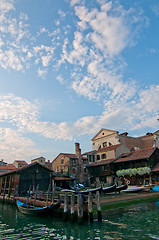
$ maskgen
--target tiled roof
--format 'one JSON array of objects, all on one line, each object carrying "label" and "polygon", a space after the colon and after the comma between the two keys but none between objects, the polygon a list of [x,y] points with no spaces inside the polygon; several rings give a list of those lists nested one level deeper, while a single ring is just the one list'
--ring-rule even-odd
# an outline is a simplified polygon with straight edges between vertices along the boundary
[{"label": "tiled roof", "polygon": [[16,167],[12,164],[8,164],[6,165],[0,165],[0,170],[9,170],[7,171],[12,170],[16,169]]},{"label": "tiled roof", "polygon": [[115,161],[117,159],[114,158],[112,159],[102,160],[94,163],[92,164],[87,165],[87,167],[92,167],[97,166],[106,165],[110,163]]},{"label": "tiled roof", "polygon": [[22,160],[16,160],[14,161],[21,164],[25,164],[28,165],[28,163],[26,161]]},{"label": "tiled roof", "polygon": [[144,149],[133,151],[129,153],[122,154],[115,162],[115,163],[124,162],[136,160],[142,159],[146,159],[150,157],[155,151],[157,148],[158,147],[155,147],[151,148]]},{"label": "tiled roof", "polygon": [[121,144],[116,144],[118,145],[114,145],[102,148],[97,151],[97,153],[100,152],[106,151],[110,151],[118,148]]},{"label": "tiled roof", "polygon": [[93,151],[86,152],[82,154],[82,156],[85,155],[89,154],[94,153],[97,151],[95,150],[91,150]]}]

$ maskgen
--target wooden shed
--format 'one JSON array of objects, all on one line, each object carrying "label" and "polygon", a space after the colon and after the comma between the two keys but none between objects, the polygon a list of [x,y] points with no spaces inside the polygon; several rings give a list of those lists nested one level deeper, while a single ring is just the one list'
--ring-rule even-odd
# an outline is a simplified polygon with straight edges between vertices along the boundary
[{"label": "wooden shed", "polygon": [[39,190],[44,190],[45,192],[48,188],[48,186],[52,179],[52,174],[53,172],[49,169],[45,167],[37,162],[25,166],[17,169],[4,174],[0,175],[0,195],[4,195],[6,194],[9,196],[13,195],[26,196],[27,192],[27,190],[28,192],[30,185],[32,190],[36,188],[37,184],[39,184]]}]

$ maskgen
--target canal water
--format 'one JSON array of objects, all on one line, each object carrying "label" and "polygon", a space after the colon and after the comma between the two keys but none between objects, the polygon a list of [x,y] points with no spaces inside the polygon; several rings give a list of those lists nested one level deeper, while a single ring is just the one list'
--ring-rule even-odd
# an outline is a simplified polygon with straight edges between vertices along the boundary
[{"label": "canal water", "polygon": [[119,213],[110,214],[106,216],[103,216],[103,221],[99,223],[96,219],[92,224],[86,222],[82,225],[78,225],[77,223],[63,222],[58,218],[46,216],[48,217],[40,217],[26,216],[19,212],[16,206],[9,205],[0,203],[0,240],[15,239],[24,239],[28,240],[33,239],[39,239],[43,240],[45,239],[49,239],[82,240],[93,239],[97,240],[101,239],[130,240],[128,239],[140,240],[159,239],[159,202],[152,202],[150,203],[137,205],[133,208],[123,211]]}]

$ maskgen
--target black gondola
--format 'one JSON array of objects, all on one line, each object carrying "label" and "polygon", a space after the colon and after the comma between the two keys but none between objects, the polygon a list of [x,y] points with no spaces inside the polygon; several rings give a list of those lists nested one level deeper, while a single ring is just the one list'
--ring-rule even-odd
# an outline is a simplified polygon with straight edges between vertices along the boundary
[{"label": "black gondola", "polygon": [[49,205],[49,206],[42,207],[38,207],[34,206],[24,203],[19,200],[17,200],[17,206],[20,211],[21,212],[28,215],[43,215],[50,214],[54,211],[60,207],[61,203],[61,198],[57,203]]},{"label": "black gondola", "polygon": [[63,192],[67,192],[71,193],[80,194],[88,195],[90,191],[93,195],[94,194],[98,191],[101,192],[102,191],[102,187],[100,186],[101,187],[93,188],[89,188],[82,190],[76,190],[64,189],[60,191]]},{"label": "black gondola", "polygon": [[102,188],[102,192],[105,193],[110,193],[115,191],[116,189],[116,184],[113,184],[115,185],[104,187],[103,185]]},{"label": "black gondola", "polygon": [[125,190],[129,187],[128,186],[127,184],[123,184],[123,185],[116,186],[116,190],[114,191],[119,192],[123,190]]}]

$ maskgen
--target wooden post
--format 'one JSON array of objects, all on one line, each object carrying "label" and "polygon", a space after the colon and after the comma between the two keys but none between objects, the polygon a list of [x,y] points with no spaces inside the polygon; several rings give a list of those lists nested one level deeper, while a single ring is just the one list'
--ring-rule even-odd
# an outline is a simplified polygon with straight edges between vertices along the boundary
[{"label": "wooden post", "polygon": [[[28,205],[30,195],[31,187],[31,186],[30,184],[29,189],[27,198],[27,202],[26,202]],[[16,184],[16,186],[17,186],[17,185]]]},{"label": "wooden post", "polygon": [[9,200],[10,198],[11,188],[12,176],[10,174],[9,183],[8,196]]},{"label": "wooden post", "polygon": [[37,197],[38,190],[39,188],[39,183],[36,188],[35,197],[34,201],[34,205],[35,205]]},{"label": "wooden post", "polygon": [[56,185],[53,180],[52,185],[52,204],[54,204],[55,193],[56,189]]},{"label": "wooden post", "polygon": [[66,221],[68,217],[68,193],[65,193],[64,200],[64,207],[63,220]]},{"label": "wooden post", "polygon": [[73,192],[71,195],[71,220],[73,223],[75,216],[75,195]]},{"label": "wooden post", "polygon": [[48,205],[49,195],[51,184],[49,184],[47,195],[46,203],[46,207]]},{"label": "wooden post", "polygon": [[15,200],[16,193],[17,191],[18,185],[16,185],[14,191],[13,201],[14,200]]},{"label": "wooden post", "polygon": [[78,223],[81,224],[83,223],[83,202],[82,195],[80,194],[78,194],[78,199],[77,197],[78,202],[77,200],[78,204]]},{"label": "wooden post", "polygon": [[3,202],[5,198],[6,187],[7,183],[7,177],[6,175],[5,180],[4,191],[3,198]]},{"label": "wooden post", "polygon": [[100,202],[100,194],[98,190],[96,193],[97,210],[98,217],[98,221],[102,221],[101,207]]},{"label": "wooden post", "polygon": [[93,222],[93,216],[92,203],[92,194],[93,193],[89,192],[88,199],[88,205],[89,217],[89,221],[92,222]]}]

